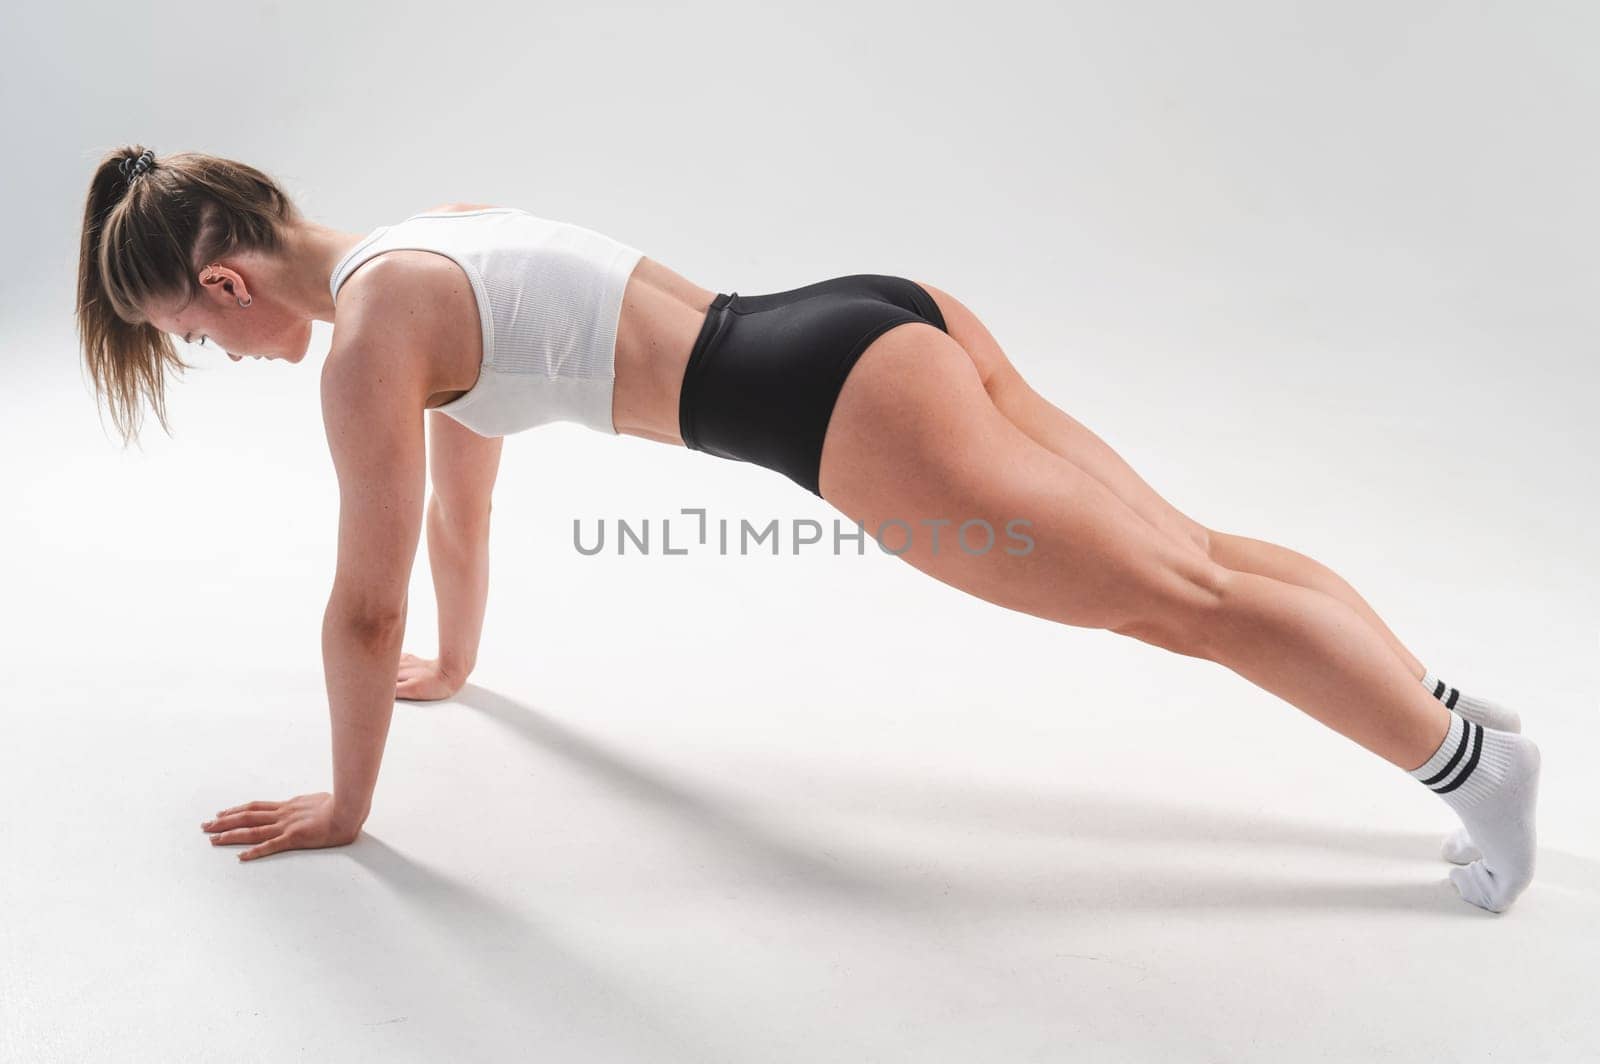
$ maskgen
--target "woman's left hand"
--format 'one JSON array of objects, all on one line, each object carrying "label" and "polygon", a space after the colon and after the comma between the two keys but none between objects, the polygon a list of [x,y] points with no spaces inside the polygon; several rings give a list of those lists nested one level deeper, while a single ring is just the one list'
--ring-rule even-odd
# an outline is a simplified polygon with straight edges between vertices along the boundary
[{"label": "woman's left hand", "polygon": [[214,845],[252,843],[256,845],[238,854],[239,859],[248,860],[285,850],[319,848],[347,845],[359,836],[361,824],[335,815],[333,796],[326,792],[299,796],[282,802],[256,801],[221,811],[215,818],[202,824],[202,829],[213,834],[211,840]]}]

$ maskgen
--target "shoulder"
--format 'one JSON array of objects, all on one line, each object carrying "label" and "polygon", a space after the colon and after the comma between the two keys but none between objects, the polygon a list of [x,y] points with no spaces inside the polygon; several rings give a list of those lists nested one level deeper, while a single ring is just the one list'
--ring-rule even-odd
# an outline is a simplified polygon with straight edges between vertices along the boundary
[{"label": "shoulder", "polygon": [[409,248],[395,248],[374,256],[360,265],[341,286],[334,314],[334,342],[358,337],[388,340],[426,328],[436,304],[430,297],[462,276],[461,268],[450,258],[429,251]]},{"label": "shoulder", "polygon": [[[411,301],[430,286],[439,284],[443,278],[461,278],[465,276],[460,266],[450,258],[420,248],[397,247],[377,251],[359,263],[340,286],[335,320],[343,322],[347,303],[355,305],[357,314],[368,314],[376,303],[386,303],[418,309]],[[450,203],[418,213],[453,213],[481,209],[494,209],[490,204]]]},{"label": "shoulder", "polygon": [[332,338],[321,376],[324,402],[370,394],[376,374],[397,385],[404,378],[415,378],[420,393],[427,366],[426,352],[435,344],[441,316],[435,311],[443,286],[455,283],[450,274],[453,263],[428,252],[397,250],[380,255],[361,266],[342,287],[336,307]]},{"label": "shoulder", "polygon": [[[360,392],[376,368],[426,376],[426,353],[460,340],[452,328],[464,316],[476,322],[476,305],[467,276],[458,263],[448,257],[417,248],[395,248],[378,253],[360,264],[341,285],[335,311],[333,337],[322,375],[324,397],[343,388]],[[453,203],[430,209],[449,212],[488,208],[486,204]]]}]

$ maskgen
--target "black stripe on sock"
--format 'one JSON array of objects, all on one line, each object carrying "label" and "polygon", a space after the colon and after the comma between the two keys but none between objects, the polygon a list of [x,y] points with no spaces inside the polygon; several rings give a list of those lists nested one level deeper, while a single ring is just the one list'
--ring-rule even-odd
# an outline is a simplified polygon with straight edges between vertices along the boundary
[{"label": "black stripe on sock", "polygon": [[1447,708],[1453,709],[1454,706],[1459,696],[1459,689],[1451,688],[1448,698],[1444,701]]},{"label": "black stripe on sock", "polygon": [[1483,728],[1469,722],[1469,727],[1475,727],[1473,750],[1469,759],[1456,779],[1447,785],[1435,789],[1436,793],[1442,794],[1456,789],[1470,776],[1478,762],[1482,744]]},{"label": "black stripe on sock", "polygon": [[1446,690],[1446,684],[1442,680],[1436,681],[1436,685],[1432,695],[1437,699],[1442,699],[1443,692]]},{"label": "black stripe on sock", "polygon": [[1420,782],[1427,786],[1431,786],[1447,777],[1463,756],[1472,733],[1472,722],[1463,719],[1464,726],[1457,748],[1448,762],[1438,773],[1431,777]]}]

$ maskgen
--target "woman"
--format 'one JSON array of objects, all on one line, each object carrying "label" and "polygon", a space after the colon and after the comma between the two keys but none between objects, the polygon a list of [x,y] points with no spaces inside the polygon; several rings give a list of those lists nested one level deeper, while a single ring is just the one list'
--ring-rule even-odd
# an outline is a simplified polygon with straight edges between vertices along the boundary
[{"label": "woman", "polygon": [[[1319,563],[1283,547],[1206,528],[1170,506],[1093,433],[1032,390],[972,311],[939,287],[898,277],[860,273],[756,297],[712,292],[609,236],[506,206],[450,204],[359,235],[307,221],[271,177],[243,163],[190,152],[161,158],[137,146],[110,152],[95,173],[84,213],[77,314],[86,362],[126,441],[147,398],[165,427],[163,373],[184,367],[171,338],[222,346],[231,358],[304,359],[314,319],[335,324],[321,379],[322,410],[341,493],[336,574],[323,628],[334,737],[334,791],[231,807],[202,825],[216,844],[249,844],[241,858],[352,842],[367,817],[395,698],[447,698],[472,669],[485,606],[489,504],[504,435],[559,419],[763,465],[787,476],[868,529],[980,525],[1026,531],[1027,549],[960,550],[929,535],[911,535],[900,557],[936,578],[991,602],[1069,625],[1104,629],[1226,666],[1419,779],[1454,808],[1465,825],[1444,844],[1454,886],[1468,903],[1503,912],[1533,877],[1539,752],[1508,709],[1463,695],[1428,672],[1349,585]],[[424,516],[440,597],[441,652],[437,661],[401,654],[408,580]],[[421,411],[434,410],[430,455]],[[425,508],[425,464],[435,489]]]}]

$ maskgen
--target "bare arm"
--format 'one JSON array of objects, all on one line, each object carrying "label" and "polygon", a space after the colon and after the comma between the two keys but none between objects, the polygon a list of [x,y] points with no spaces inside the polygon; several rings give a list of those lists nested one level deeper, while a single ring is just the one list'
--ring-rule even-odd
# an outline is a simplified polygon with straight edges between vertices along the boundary
[{"label": "bare arm", "polygon": [[344,823],[360,825],[369,813],[394,704],[393,682],[407,611],[409,578],[421,532],[426,460],[423,413],[426,397],[421,379],[401,365],[418,355],[405,351],[399,336],[380,334],[357,342],[366,346],[331,355],[323,379],[324,421],[341,491],[336,575],[323,620],[323,653],[332,727],[334,817]]},{"label": "bare arm", "polygon": [[426,511],[426,533],[438,611],[439,657],[433,661],[402,655],[396,696],[421,699],[447,698],[460,690],[475,667],[486,607],[489,572],[488,554],[492,495],[502,449],[502,438],[480,436],[443,414],[429,414],[430,434],[429,466],[434,489]]},{"label": "bare arm", "polygon": [[[224,811],[201,827],[214,832],[213,843],[256,843],[240,859],[259,857],[283,850],[342,845],[355,840],[369,813],[394,706],[393,680],[407,611],[407,590],[422,522],[426,459],[423,416],[426,394],[417,342],[410,338],[405,315],[393,313],[374,300],[373,324],[357,329],[360,308],[341,306],[341,321],[353,338],[330,353],[321,378],[323,415],[340,491],[336,574],[323,619],[322,643],[332,734],[333,790],[276,802],[253,802]],[[346,297],[348,303],[368,303],[359,288]]]}]

